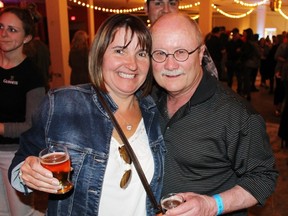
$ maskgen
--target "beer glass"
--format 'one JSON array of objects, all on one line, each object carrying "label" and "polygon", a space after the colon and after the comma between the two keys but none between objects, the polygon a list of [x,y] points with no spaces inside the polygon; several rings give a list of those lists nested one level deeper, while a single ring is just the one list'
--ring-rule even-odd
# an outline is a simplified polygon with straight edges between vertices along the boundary
[{"label": "beer glass", "polygon": [[178,206],[182,203],[184,202],[184,198],[181,196],[175,193],[170,193],[166,195],[161,198],[161,205],[164,211],[166,211],[170,209],[174,208]]},{"label": "beer glass", "polygon": [[53,177],[57,178],[59,181],[62,188],[58,190],[57,194],[63,194],[69,191],[73,188],[73,184],[70,180],[70,176],[71,166],[70,157],[68,153],[68,151],[66,147],[62,145],[54,144],[43,150],[39,153],[40,162],[43,167],[49,170],[53,173]]}]

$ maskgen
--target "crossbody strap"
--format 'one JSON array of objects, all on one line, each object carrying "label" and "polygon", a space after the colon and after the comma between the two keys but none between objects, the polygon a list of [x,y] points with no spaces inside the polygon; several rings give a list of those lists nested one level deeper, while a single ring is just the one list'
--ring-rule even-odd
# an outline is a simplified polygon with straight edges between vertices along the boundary
[{"label": "crossbody strap", "polygon": [[130,144],[120,126],[112,112],[109,108],[106,101],[101,94],[97,88],[93,85],[94,90],[95,90],[98,97],[103,106],[110,117],[112,122],[116,129],[122,141],[126,147],[128,153],[131,158],[131,159],[134,164],[136,170],[146,191],[147,194],[155,209],[157,209],[157,213],[163,212],[160,204],[159,206],[149,184],[143,171],[137,157],[134,152]]}]

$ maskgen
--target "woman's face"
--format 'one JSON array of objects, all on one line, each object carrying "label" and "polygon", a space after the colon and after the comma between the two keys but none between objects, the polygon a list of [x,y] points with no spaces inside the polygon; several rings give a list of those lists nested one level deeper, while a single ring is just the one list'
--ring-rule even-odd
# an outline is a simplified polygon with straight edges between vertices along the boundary
[{"label": "woman's face", "polygon": [[144,82],[146,78],[150,65],[149,54],[138,45],[138,40],[135,34],[129,43],[131,36],[131,30],[126,31],[125,28],[119,28],[115,35],[114,39],[109,45],[104,53],[102,69],[103,76],[106,88],[110,94],[114,94],[118,95],[127,96],[134,94],[141,86]]},{"label": "woman's face", "polygon": [[4,52],[8,52],[19,51],[22,53],[23,44],[27,42],[31,39],[31,35],[25,36],[25,32],[24,30],[22,21],[15,15],[12,13],[7,12],[7,13],[2,14],[0,18],[0,49]]}]

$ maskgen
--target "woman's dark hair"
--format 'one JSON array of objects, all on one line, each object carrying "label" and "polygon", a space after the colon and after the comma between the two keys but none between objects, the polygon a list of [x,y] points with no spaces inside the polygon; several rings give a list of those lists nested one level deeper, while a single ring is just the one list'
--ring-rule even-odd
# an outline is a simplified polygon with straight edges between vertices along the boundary
[{"label": "woman's dark hair", "polygon": [[[120,28],[125,28],[126,32],[131,30],[131,34],[130,38],[127,38],[127,44],[129,44],[133,37],[137,36],[139,46],[149,54],[151,53],[152,45],[152,41],[150,33],[144,22],[139,18],[133,15],[127,14],[115,14],[110,17],[104,21],[98,30],[92,44],[91,49],[89,56],[89,71],[91,82],[98,88],[105,92],[108,92],[104,84],[103,73],[102,69],[103,59],[104,54],[107,48],[111,42],[113,42],[115,36],[119,29]],[[150,64],[148,73],[145,81],[141,88],[143,92],[142,96],[149,94],[152,87],[153,78],[151,66],[151,60],[149,57]]]},{"label": "woman's dark hair", "polygon": [[7,7],[3,9],[0,13],[0,17],[1,16],[6,13],[11,13],[18,17],[22,22],[23,23],[23,27],[25,34],[25,36],[31,35],[33,38],[35,34],[35,26],[34,22],[33,17],[28,9],[24,8],[17,7],[13,6],[10,7]]}]

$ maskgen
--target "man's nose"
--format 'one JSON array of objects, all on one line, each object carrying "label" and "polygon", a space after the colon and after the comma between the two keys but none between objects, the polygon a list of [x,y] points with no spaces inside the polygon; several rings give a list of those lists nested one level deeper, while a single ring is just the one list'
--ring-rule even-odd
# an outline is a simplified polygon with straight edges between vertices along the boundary
[{"label": "man's nose", "polygon": [[170,12],[170,7],[169,2],[164,2],[163,11],[163,13],[170,13],[171,11]]}]

